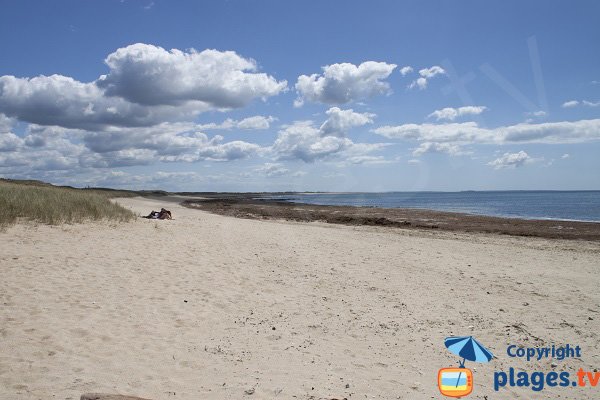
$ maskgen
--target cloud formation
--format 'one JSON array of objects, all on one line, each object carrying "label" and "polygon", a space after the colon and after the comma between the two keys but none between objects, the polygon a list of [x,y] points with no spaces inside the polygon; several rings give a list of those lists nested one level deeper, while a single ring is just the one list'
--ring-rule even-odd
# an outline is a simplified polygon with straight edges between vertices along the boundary
[{"label": "cloud formation", "polygon": [[454,108],[450,108],[450,107],[435,111],[428,115],[428,118],[436,118],[436,120],[447,120],[452,121],[459,117],[467,115],[479,115],[488,108],[484,106],[463,106],[465,107]]},{"label": "cloud formation", "polygon": [[[275,118],[271,116],[253,116],[238,120],[228,119],[221,124],[197,125],[191,122],[200,112],[244,107],[255,99],[262,99],[279,94],[287,89],[287,82],[259,72],[255,61],[241,57],[234,52],[213,50],[195,51],[166,50],[157,46],[142,44],[135,44],[117,50],[106,58],[108,73],[91,82],[82,82],[67,76],[57,75],[22,78],[8,75],[0,77],[0,173],[24,177],[34,175],[55,179],[60,171],[69,171],[74,175],[107,168],[152,164],[158,162],[232,161],[262,154],[267,150],[258,144],[237,140],[228,142],[220,135],[209,137],[202,129],[232,129],[249,130],[268,129]],[[18,135],[10,130],[18,120],[27,123],[24,134]]]},{"label": "cloud formation", "polygon": [[186,52],[175,49],[168,51],[160,47],[141,43],[137,43],[117,50],[108,56],[105,61],[111,72],[100,77],[96,82],[97,86],[104,89],[107,96],[117,96],[134,103],[151,106],[162,105],[178,106],[192,101],[198,101],[206,104],[212,108],[238,108],[246,105],[255,98],[264,98],[276,95],[287,88],[287,81],[279,81],[264,73],[258,73],[256,62],[242,57],[232,51],[205,50],[200,52],[193,50]]},{"label": "cloud formation", "polygon": [[571,100],[563,103],[561,107],[566,108],[572,108],[582,105],[580,106],[595,107],[599,107],[600,105],[600,101],[596,102],[594,102],[587,100],[577,101],[579,100]]},{"label": "cloud formation", "polygon": [[193,124],[177,123],[164,123],[154,127],[142,128],[113,128],[109,130],[92,132],[54,127],[48,127],[31,124],[22,138],[10,132],[0,134],[0,175],[4,175],[58,179],[58,175],[52,175],[60,171],[67,171],[71,175],[86,173],[99,169],[145,165],[162,162],[232,161],[262,154],[266,149],[256,144],[242,141],[225,142],[223,137],[219,135],[209,138],[206,134],[193,130]]},{"label": "cloud formation", "polygon": [[361,143],[355,143],[346,136],[350,129],[372,123],[376,114],[355,112],[351,109],[343,110],[337,107],[333,107],[326,111],[327,119],[317,128],[313,121],[297,121],[290,125],[283,126],[270,149],[271,154],[278,160],[300,160],[310,163],[320,160],[334,160],[358,164],[365,163],[372,163],[380,160],[379,156],[371,156],[370,153],[381,149],[387,145],[382,143],[377,144]]},{"label": "cloud formation", "polygon": [[108,167],[115,166],[115,162],[121,164],[125,161],[130,165],[148,163],[156,161],[171,162],[181,161],[186,162],[193,162],[205,160],[218,161],[229,161],[246,158],[256,154],[260,151],[261,146],[243,141],[224,142],[224,138],[218,134],[209,139],[207,134],[193,130],[193,125],[165,123],[154,127],[143,129],[115,129],[108,131],[90,132],[83,135],[83,140],[87,148],[96,154],[99,161],[98,165]]},{"label": "cloud formation", "polygon": [[583,99],[582,104],[589,107],[599,107],[600,105],[600,101],[596,102],[586,101],[588,100],[584,100]]},{"label": "cloud formation", "polygon": [[0,113],[0,134],[10,132],[14,122],[13,120],[5,116],[4,114]]},{"label": "cloud formation", "polygon": [[294,104],[298,107],[303,105],[305,100],[312,102],[335,105],[339,105],[380,95],[390,93],[389,83],[384,81],[398,65],[382,62],[366,61],[357,66],[350,63],[342,63],[325,66],[322,74],[303,75],[299,76],[295,88],[298,93],[298,98]]},{"label": "cloud formation", "polygon": [[561,107],[566,108],[571,108],[575,107],[579,105],[579,101],[575,100],[571,100],[563,103]]},{"label": "cloud formation", "polygon": [[32,78],[17,78],[13,76],[0,76],[0,112],[22,121],[42,125],[54,125],[68,128],[91,129],[103,129],[108,126],[150,126],[168,120],[182,118],[207,109],[205,105],[198,104],[179,107],[166,106],[148,107],[132,103],[117,97],[106,97],[94,83],[83,83],[61,75],[51,75]]},{"label": "cloud formation", "polygon": [[83,144],[74,143],[68,132],[61,128],[50,128],[31,126],[27,129],[25,137],[18,136],[11,132],[0,134],[0,170],[0,174],[7,174],[13,176],[32,172],[55,171],[65,171],[78,168],[81,155],[88,151]]},{"label": "cloud formation", "polygon": [[288,83],[256,71],[256,63],[230,51],[222,52],[211,50],[182,52],[178,50],[167,51],[159,47],[145,44],[135,44],[117,50],[105,59],[111,71],[94,82],[81,82],[67,76],[57,75],[22,78],[7,75],[0,77],[0,113],[21,121],[42,125],[91,130],[101,130],[111,127],[145,127],[176,120],[190,120],[201,112],[244,107],[254,99],[271,97],[285,90]]},{"label": "cloud formation", "polygon": [[23,140],[12,132],[7,132],[3,133],[0,133],[0,152],[10,152],[15,151],[23,144]]},{"label": "cloud formation", "polygon": [[413,156],[417,157],[422,155],[426,153],[444,153],[452,156],[456,156],[466,154],[458,145],[450,143],[424,142],[419,145],[413,152]]},{"label": "cloud formation", "polygon": [[265,163],[259,167],[254,169],[254,173],[255,172],[259,173],[271,178],[274,177],[288,176],[289,177],[300,177],[306,174],[304,171],[293,171],[287,168],[281,163]]},{"label": "cloud formation", "polygon": [[397,139],[438,142],[451,142],[462,144],[480,143],[485,144],[528,143],[560,144],[567,143],[579,143],[600,140],[600,119],[569,121],[540,123],[534,124],[524,123],[508,126],[502,126],[495,128],[484,128],[473,122],[436,124],[407,124],[396,126],[384,126],[371,130],[375,133],[391,139]]},{"label": "cloud formation", "polygon": [[252,116],[238,121],[233,119],[229,118],[219,124],[215,123],[201,124],[196,126],[196,129],[201,130],[229,130],[233,129],[250,130],[264,130],[269,129],[271,123],[277,120],[277,118],[270,116]]},{"label": "cloud formation", "polygon": [[351,109],[343,110],[337,107],[333,107],[326,111],[328,118],[320,127],[320,132],[322,136],[331,136],[344,137],[347,131],[351,128],[373,123],[374,114],[370,113],[359,113],[355,112]]},{"label": "cloud formation", "polygon": [[445,75],[446,71],[441,67],[436,65],[429,68],[426,68],[419,70],[420,77],[415,80],[408,85],[408,89],[418,88],[422,90],[426,88],[428,84],[428,81],[436,76],[441,75]]},{"label": "cloud formation", "polygon": [[413,68],[410,66],[403,66],[399,71],[402,76],[405,76],[410,73],[413,72]]},{"label": "cloud formation", "polygon": [[[0,169],[22,165],[29,157],[48,161],[43,165],[47,170],[70,169],[74,171],[90,168],[110,168],[152,164],[158,162],[230,161],[248,158],[254,156],[271,156],[277,160],[291,160],[295,159],[311,162],[319,160],[349,160],[354,163],[374,162],[375,159],[360,158],[383,147],[378,144],[355,143],[345,136],[349,129],[371,123],[375,115],[368,113],[360,113],[333,107],[327,111],[327,119],[319,128],[312,122],[296,123],[282,128],[272,146],[264,147],[257,144],[238,140],[226,142],[222,135],[209,136],[199,130],[197,124],[182,122],[167,122],[147,127],[108,127],[103,130],[92,131],[57,127],[49,127],[31,124],[26,135],[21,138],[9,132],[0,135],[0,151],[18,151],[18,156],[5,157],[1,159]],[[231,122],[231,126],[257,128],[267,117],[252,118]],[[273,167],[264,172],[271,176],[281,172]]]},{"label": "cloud formation", "polygon": [[279,132],[277,138],[271,147],[271,152],[277,160],[301,160],[305,162],[310,163],[320,160],[339,160],[348,159],[352,157],[368,155],[370,153],[382,149],[386,144],[354,143],[351,139],[341,136],[323,135],[321,129],[315,127],[312,121],[298,121],[290,125],[284,127]]},{"label": "cloud formation", "polygon": [[532,162],[534,160],[524,151],[520,151],[516,153],[505,153],[500,157],[488,163],[487,165],[491,166],[495,169],[516,168]]}]

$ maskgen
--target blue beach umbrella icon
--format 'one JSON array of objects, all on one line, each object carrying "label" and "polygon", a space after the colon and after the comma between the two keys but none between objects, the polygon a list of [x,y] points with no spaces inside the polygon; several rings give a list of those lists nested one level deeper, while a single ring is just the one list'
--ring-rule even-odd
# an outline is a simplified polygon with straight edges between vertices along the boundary
[{"label": "blue beach umbrella icon", "polygon": [[[460,363],[460,368],[464,368],[465,360],[476,362],[485,363],[489,362],[494,357],[492,353],[474,338],[471,336],[455,336],[451,337],[447,337],[444,342],[448,350],[464,359]],[[460,372],[457,381],[457,386],[461,376]]]}]

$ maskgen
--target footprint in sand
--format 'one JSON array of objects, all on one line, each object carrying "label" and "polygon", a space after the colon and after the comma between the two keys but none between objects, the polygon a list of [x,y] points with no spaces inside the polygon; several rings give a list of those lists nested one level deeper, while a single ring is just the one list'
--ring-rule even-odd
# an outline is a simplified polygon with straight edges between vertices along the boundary
[{"label": "footprint in sand", "polygon": [[87,330],[80,328],[74,328],[76,329],[71,329],[70,332],[75,336],[81,338],[88,336],[89,332]]}]

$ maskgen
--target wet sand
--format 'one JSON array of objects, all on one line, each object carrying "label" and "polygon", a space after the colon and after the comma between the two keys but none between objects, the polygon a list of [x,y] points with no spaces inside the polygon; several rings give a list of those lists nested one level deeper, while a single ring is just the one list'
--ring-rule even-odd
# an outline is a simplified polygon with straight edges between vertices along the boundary
[{"label": "wet sand", "polygon": [[372,207],[330,206],[304,204],[251,198],[255,195],[236,194],[232,195],[212,194],[216,198],[193,199],[184,201],[183,206],[200,209],[222,215],[255,219],[279,219],[292,221],[309,222],[320,221],[334,224],[380,226],[408,229],[418,229],[473,233],[489,233],[507,235],[562,239],[600,240],[600,223],[550,220],[532,220],[492,217],[418,209],[380,208]]}]

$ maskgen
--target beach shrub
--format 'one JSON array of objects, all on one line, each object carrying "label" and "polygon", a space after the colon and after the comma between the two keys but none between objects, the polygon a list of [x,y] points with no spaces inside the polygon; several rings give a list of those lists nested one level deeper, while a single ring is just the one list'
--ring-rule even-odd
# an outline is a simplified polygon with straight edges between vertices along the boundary
[{"label": "beach shrub", "polygon": [[103,219],[123,222],[131,220],[135,217],[134,213],[115,203],[110,201],[110,197],[131,196],[129,192],[112,191],[92,189],[79,189],[53,186],[39,182],[35,183],[28,182],[24,183],[0,180],[0,227],[5,227],[15,223],[20,219],[55,225],[65,223],[79,223],[91,220],[99,220]]}]

